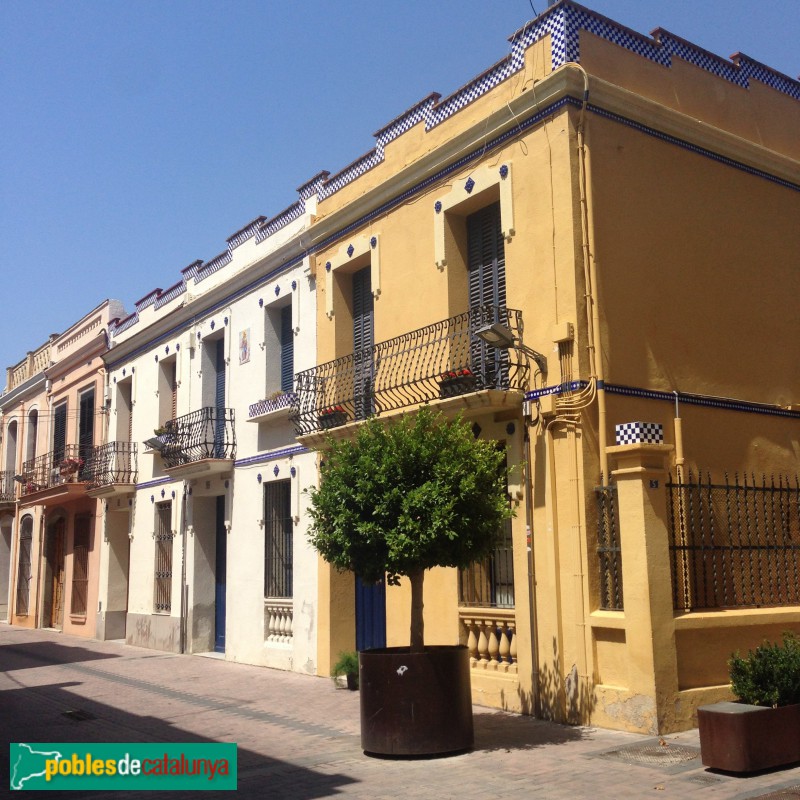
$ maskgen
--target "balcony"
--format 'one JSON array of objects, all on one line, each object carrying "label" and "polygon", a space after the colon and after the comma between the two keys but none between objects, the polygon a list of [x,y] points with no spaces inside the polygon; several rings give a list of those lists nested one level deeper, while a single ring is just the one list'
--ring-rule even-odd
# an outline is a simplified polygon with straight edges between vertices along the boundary
[{"label": "balcony", "polygon": [[316,438],[315,434],[372,416],[438,401],[443,409],[480,408],[484,410],[498,409],[522,401],[529,370],[528,356],[517,350],[494,350],[475,335],[475,331],[495,322],[501,322],[510,328],[517,339],[521,338],[523,324],[520,310],[484,305],[299,373],[295,377],[296,383],[297,409],[292,418],[298,435]]},{"label": "balcony", "polygon": [[172,478],[182,478],[202,473],[216,474],[229,471],[236,456],[236,440],[234,422],[234,410],[206,407],[166,422],[165,433],[157,437],[158,445],[155,449],[159,452],[163,460],[165,470]]},{"label": "balcony", "polygon": [[137,465],[137,444],[132,442],[114,441],[95,447],[87,459],[84,474],[88,483],[87,493],[92,497],[105,498],[133,493],[138,474]]},{"label": "balcony", "polygon": [[84,456],[86,448],[76,445],[67,445],[23,463],[20,479],[22,488],[20,501],[21,505],[48,505],[65,502],[78,497],[85,496],[87,487],[87,465]]},{"label": "balcony", "polygon": [[14,504],[16,500],[16,483],[14,479],[15,474],[14,470],[0,471],[0,507]]}]

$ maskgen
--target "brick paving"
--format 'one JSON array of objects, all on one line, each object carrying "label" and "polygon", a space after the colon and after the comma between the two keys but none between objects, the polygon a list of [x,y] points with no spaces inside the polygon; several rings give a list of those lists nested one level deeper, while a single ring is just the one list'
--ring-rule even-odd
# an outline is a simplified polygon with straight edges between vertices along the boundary
[{"label": "brick paving", "polygon": [[[584,727],[568,727],[475,706],[475,749],[470,753],[436,759],[379,759],[365,756],[360,748],[358,693],[336,688],[330,680],[196,656],[166,654],[118,643],[79,639],[51,631],[32,631],[0,624],[0,795],[9,784],[8,742],[178,742],[233,741],[238,744],[239,791],[206,793],[202,796],[311,800],[315,798],[454,798],[484,800],[488,797],[553,798],[690,798],[727,799],[800,797],[800,766],[741,778],[702,768],[696,731],[667,736],[663,746],[657,738]],[[92,798],[123,798],[133,792],[91,792]],[[174,796],[174,792],[147,792],[147,800]],[[74,800],[80,792],[63,793]]]}]

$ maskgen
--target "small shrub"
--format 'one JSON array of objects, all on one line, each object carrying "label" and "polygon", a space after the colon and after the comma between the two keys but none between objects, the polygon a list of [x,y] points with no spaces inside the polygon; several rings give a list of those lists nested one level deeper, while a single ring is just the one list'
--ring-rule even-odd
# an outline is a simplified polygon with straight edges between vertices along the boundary
[{"label": "small shrub", "polygon": [[728,662],[732,690],[741,701],[748,704],[774,707],[796,704],[800,704],[800,640],[792,632],[785,632],[783,638],[783,644],[765,642],[745,657],[741,657],[737,651]]},{"label": "small shrub", "polygon": [[338,661],[332,666],[331,675],[334,680],[339,677],[351,675],[355,677],[356,686],[358,685],[359,667],[359,660],[358,653],[353,651],[339,653]]}]

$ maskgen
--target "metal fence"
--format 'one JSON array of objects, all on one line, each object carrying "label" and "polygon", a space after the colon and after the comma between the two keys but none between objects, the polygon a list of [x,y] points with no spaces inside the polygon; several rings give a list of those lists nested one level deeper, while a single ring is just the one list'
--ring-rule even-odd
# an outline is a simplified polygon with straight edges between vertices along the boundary
[{"label": "metal fence", "polygon": [[597,553],[599,565],[599,607],[604,610],[623,610],[622,556],[620,544],[617,487],[613,484],[594,487],[597,504]]},{"label": "metal fence", "polygon": [[785,477],[762,477],[760,483],[753,477],[735,475],[732,483],[726,474],[723,484],[713,484],[710,475],[694,478],[690,472],[686,480],[670,479],[667,485],[671,566],[674,608],[681,611],[704,609],[791,605],[800,604],[800,484]]}]

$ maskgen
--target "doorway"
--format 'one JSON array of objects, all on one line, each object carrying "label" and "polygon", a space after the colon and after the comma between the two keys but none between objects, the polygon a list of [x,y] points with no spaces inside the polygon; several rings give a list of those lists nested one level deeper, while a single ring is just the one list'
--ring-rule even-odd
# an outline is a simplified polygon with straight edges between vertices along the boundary
[{"label": "doorway", "polygon": [[66,535],[66,519],[61,517],[48,526],[47,531],[45,554],[46,565],[45,574],[44,600],[42,622],[43,627],[61,629],[63,622],[64,584],[64,558]]},{"label": "doorway", "polygon": [[227,551],[227,531],[225,525],[225,495],[216,496],[216,520],[215,529],[216,533],[215,582],[215,618],[214,651],[218,653],[225,653],[226,599],[226,573]]}]

